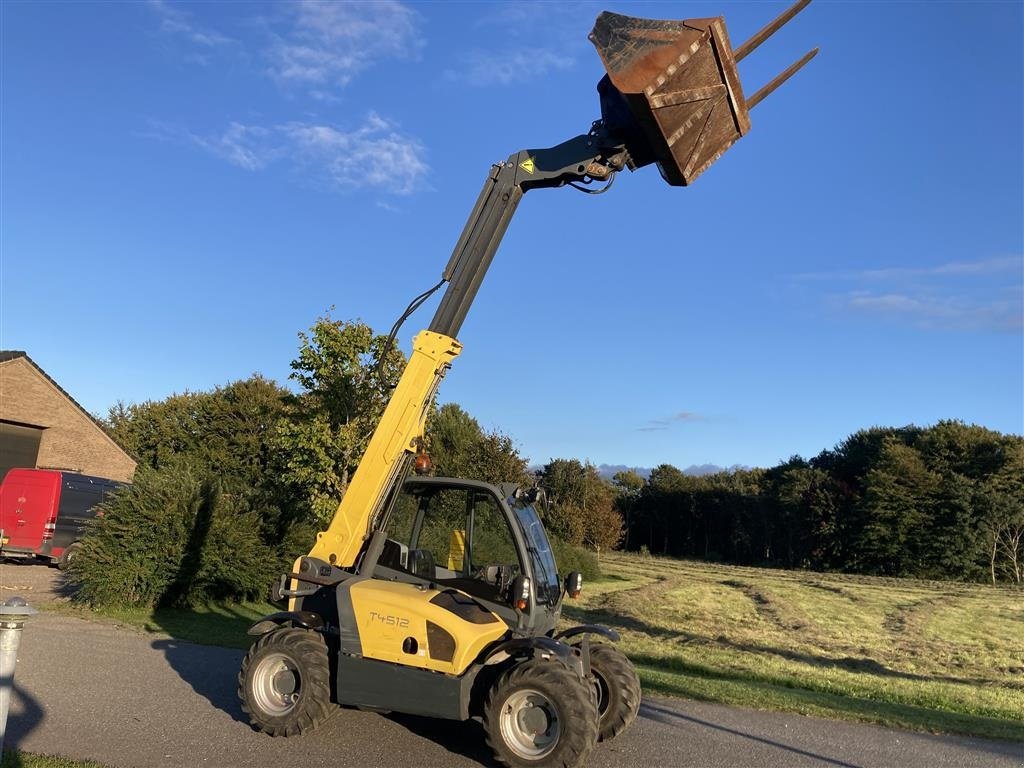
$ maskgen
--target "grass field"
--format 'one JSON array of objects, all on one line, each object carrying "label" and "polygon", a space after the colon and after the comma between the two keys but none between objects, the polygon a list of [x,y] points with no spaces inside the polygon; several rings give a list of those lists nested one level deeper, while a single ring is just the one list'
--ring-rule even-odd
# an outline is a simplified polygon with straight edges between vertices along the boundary
[{"label": "grass field", "polygon": [[[622,633],[622,646],[638,668],[645,692],[877,723],[919,730],[1024,740],[1024,590],[975,585],[735,567],[615,553],[601,558],[605,578],[585,585],[580,601],[566,600],[563,623],[601,623]],[[276,607],[260,603],[181,610],[104,610],[100,617],[194,642],[242,648],[249,647],[248,627]],[[95,612],[61,601],[53,609],[95,619]]]},{"label": "grass field", "polygon": [[1024,589],[748,568],[613,553],[601,559],[606,578],[586,586],[579,602],[566,601],[565,623],[602,623],[621,631],[623,648],[638,667],[645,691],[761,708],[858,720],[921,730],[1024,740]]}]

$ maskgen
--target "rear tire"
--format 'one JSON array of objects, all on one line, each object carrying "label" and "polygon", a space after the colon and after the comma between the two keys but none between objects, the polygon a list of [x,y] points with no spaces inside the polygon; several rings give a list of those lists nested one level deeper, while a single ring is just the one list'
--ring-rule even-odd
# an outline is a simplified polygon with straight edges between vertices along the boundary
[{"label": "rear tire", "polygon": [[606,644],[592,643],[590,647],[590,658],[591,670],[596,682],[595,688],[597,692],[599,721],[599,741],[605,741],[614,738],[630,726],[637,716],[641,699],[641,685],[634,667],[627,657],[617,648]]},{"label": "rear tire", "polygon": [[491,688],[485,704],[483,721],[487,742],[498,761],[510,768],[573,768],[584,765],[597,740],[597,711],[591,688],[575,672],[557,661],[530,660],[516,665],[502,673]]},{"label": "rear tire", "polygon": [[81,544],[77,542],[74,542],[64,549],[60,557],[58,558],[56,564],[59,571],[66,571],[69,567],[73,558],[77,555],[81,548]]},{"label": "rear tire", "polygon": [[337,710],[331,701],[329,660],[327,646],[321,634],[309,630],[292,628],[279,628],[263,635],[254,642],[242,663],[239,675],[239,695],[244,713],[248,714],[253,727],[272,736],[295,736],[312,730]]}]

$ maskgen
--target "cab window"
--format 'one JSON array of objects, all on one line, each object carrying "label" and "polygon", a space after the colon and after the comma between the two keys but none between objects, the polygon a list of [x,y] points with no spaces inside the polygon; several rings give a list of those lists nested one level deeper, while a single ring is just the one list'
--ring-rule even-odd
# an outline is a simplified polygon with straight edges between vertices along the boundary
[{"label": "cab window", "polygon": [[511,582],[522,571],[515,543],[499,502],[491,493],[472,488],[421,488],[401,493],[394,506],[388,528],[388,542],[379,564],[446,586],[450,586],[485,600],[501,604],[509,604]]}]

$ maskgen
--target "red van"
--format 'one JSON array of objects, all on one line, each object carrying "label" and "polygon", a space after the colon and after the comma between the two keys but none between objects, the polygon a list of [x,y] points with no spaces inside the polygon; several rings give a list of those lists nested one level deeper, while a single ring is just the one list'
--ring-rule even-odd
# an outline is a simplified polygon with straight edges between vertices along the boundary
[{"label": "red van", "polygon": [[0,484],[0,555],[7,557],[36,557],[54,563],[63,570],[79,547],[78,541],[84,531],[86,522],[97,515],[96,506],[111,492],[123,484],[109,479],[53,470],[11,469]]}]

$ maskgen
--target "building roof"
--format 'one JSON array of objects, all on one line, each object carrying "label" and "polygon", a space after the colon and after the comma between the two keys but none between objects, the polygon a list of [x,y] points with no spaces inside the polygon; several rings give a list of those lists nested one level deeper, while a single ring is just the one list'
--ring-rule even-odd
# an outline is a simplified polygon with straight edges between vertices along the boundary
[{"label": "building roof", "polygon": [[15,350],[0,350],[0,363],[8,362],[16,359],[23,358],[78,409],[83,414],[101,430],[105,436],[127,455],[134,459],[126,450],[111,437],[104,424],[79,403],[35,362],[29,357],[25,351]]}]

